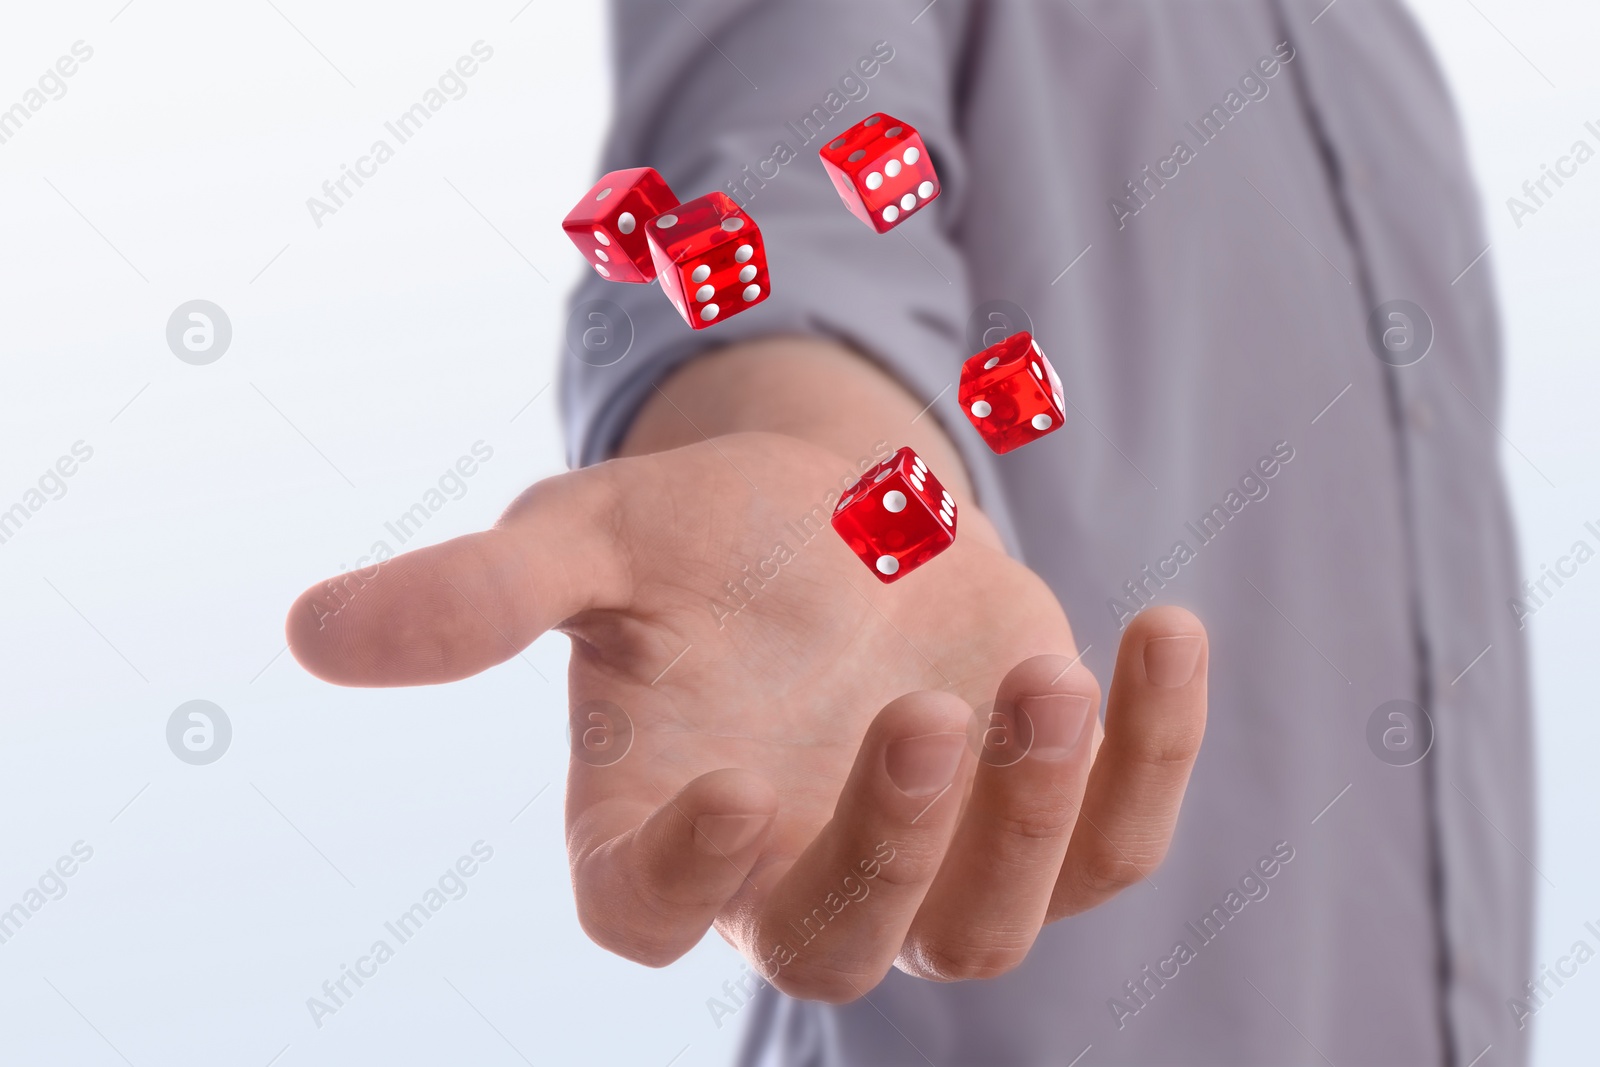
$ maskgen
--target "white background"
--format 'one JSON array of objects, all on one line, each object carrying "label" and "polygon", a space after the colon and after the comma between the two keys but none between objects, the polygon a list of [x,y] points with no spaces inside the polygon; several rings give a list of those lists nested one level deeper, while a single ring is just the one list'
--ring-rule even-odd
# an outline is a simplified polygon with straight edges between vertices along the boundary
[{"label": "white background", "polygon": [[[575,923],[561,838],[565,642],[556,637],[469,682],[426,690],[348,691],[314,682],[283,651],[283,612],[302,587],[397,539],[385,529],[480,440],[494,453],[411,545],[484,527],[526,483],[564,469],[551,384],[566,291],[583,266],[557,224],[592,173],[609,106],[604,26],[597,3],[311,4],[301,0],[102,0],[8,8],[0,18],[0,109],[82,39],[95,55],[0,152],[0,511],[81,439],[94,454],[0,551],[0,910],[11,905],[80,839],[94,855],[0,951],[0,1063],[64,1064],[628,1063],[724,1064],[739,1028],[714,1026],[704,1004],[742,965],[715,937],[666,972],[635,968],[589,945]],[[1553,562],[1600,517],[1593,302],[1600,159],[1517,229],[1504,201],[1600,120],[1599,11],[1582,3],[1431,0],[1417,5],[1459,97],[1494,243],[1488,257],[1506,312],[1508,407],[1500,416],[1527,574]],[[1600,615],[1600,562],[1582,569],[1530,623],[1537,675],[1541,817],[1539,962],[1554,963],[1600,914],[1593,822],[1600,795],[1589,638]],[[480,38],[495,52],[455,99],[319,229],[304,204]],[[451,865],[482,839],[495,853],[451,903],[319,1029],[305,1005]],[[1592,1058],[1600,962],[1572,978],[1536,1019],[1538,1063],[1568,1064]],[[222,705],[235,731],[227,756],[205,768],[182,764],[165,746],[168,715],[191,698]],[[231,349],[209,367],[181,363],[165,346],[167,316],[195,297],[221,304],[234,326]]]}]

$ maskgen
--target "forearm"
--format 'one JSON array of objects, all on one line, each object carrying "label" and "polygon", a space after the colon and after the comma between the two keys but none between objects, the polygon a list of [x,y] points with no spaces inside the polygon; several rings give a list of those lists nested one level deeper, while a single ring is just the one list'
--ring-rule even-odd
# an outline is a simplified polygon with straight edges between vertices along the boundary
[{"label": "forearm", "polygon": [[935,418],[910,393],[867,360],[838,343],[813,338],[777,337],[727,347],[690,362],[668,378],[643,406],[619,449],[619,455],[636,455],[679,447],[726,434],[756,431],[789,435],[849,458],[871,456],[876,443],[886,440],[891,450],[908,445],[922,457],[963,505],[973,503],[971,484],[960,455]]}]

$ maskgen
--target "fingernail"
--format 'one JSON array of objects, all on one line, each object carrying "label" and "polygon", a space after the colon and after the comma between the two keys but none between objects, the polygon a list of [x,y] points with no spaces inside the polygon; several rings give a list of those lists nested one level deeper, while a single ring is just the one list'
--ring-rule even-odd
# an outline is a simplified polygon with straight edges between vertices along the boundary
[{"label": "fingernail", "polygon": [[961,733],[940,733],[901,739],[888,745],[885,754],[886,770],[892,782],[903,792],[911,796],[924,796],[937,792],[950,784],[959,766],[966,743],[966,735]]},{"label": "fingernail", "polygon": [[1147,680],[1156,687],[1175,688],[1186,685],[1193,676],[1198,663],[1202,642],[1199,636],[1172,636],[1151,639],[1145,646],[1144,663]]},{"label": "fingernail", "polygon": [[696,848],[705,853],[725,855],[739,851],[749,845],[771,821],[772,816],[756,814],[736,815],[703,815],[694,820]]},{"label": "fingernail", "polygon": [[1022,698],[1018,702],[1018,707],[1025,714],[1032,729],[1032,743],[1028,753],[1032,758],[1047,761],[1060,761],[1075,752],[1095,717],[1088,696],[1069,694],[1044,694]]}]

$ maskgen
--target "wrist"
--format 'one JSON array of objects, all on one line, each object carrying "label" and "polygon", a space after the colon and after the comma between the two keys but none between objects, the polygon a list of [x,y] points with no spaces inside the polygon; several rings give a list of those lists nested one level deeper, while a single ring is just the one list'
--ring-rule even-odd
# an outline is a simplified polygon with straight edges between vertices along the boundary
[{"label": "wrist", "polygon": [[618,449],[621,456],[659,452],[734,433],[755,432],[780,435],[829,451],[862,472],[907,445],[920,455],[964,508],[974,508],[971,483],[959,453],[925,405],[867,359],[836,342],[806,337],[776,337],[712,350],[678,369],[650,393]]}]

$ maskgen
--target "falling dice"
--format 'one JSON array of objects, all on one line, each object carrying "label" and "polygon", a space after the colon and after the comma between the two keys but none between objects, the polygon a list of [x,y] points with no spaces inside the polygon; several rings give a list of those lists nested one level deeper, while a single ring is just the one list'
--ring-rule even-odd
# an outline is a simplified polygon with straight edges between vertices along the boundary
[{"label": "falling dice", "polygon": [[841,136],[827,143],[818,153],[847,208],[879,233],[887,232],[940,194],[940,184],[922,139],[913,127],[888,115],[878,112],[845,131]]},{"label": "falling dice", "polygon": [[650,250],[664,293],[692,329],[702,329],[766,300],[769,281],[762,237],[753,220],[725,193],[714,192],[687,202],[649,222],[645,227]]},{"label": "falling dice", "polygon": [[647,283],[655,281],[657,270],[646,241],[645,224],[662,213],[678,206],[679,201],[655,169],[646,167],[614,171],[604,175],[567,215],[562,224],[569,237],[598,274],[614,282]]},{"label": "falling dice", "polygon": [[906,446],[858,480],[837,504],[831,523],[847,544],[883,583],[893,582],[948,548],[954,542],[956,531],[956,505],[952,496],[930,472],[925,462]]},{"label": "falling dice", "polygon": [[1060,380],[1035,339],[1026,331],[1018,332],[968,359],[963,365],[958,392],[960,406],[995,453],[1007,453],[1058,428],[1064,420],[1064,399]]}]

